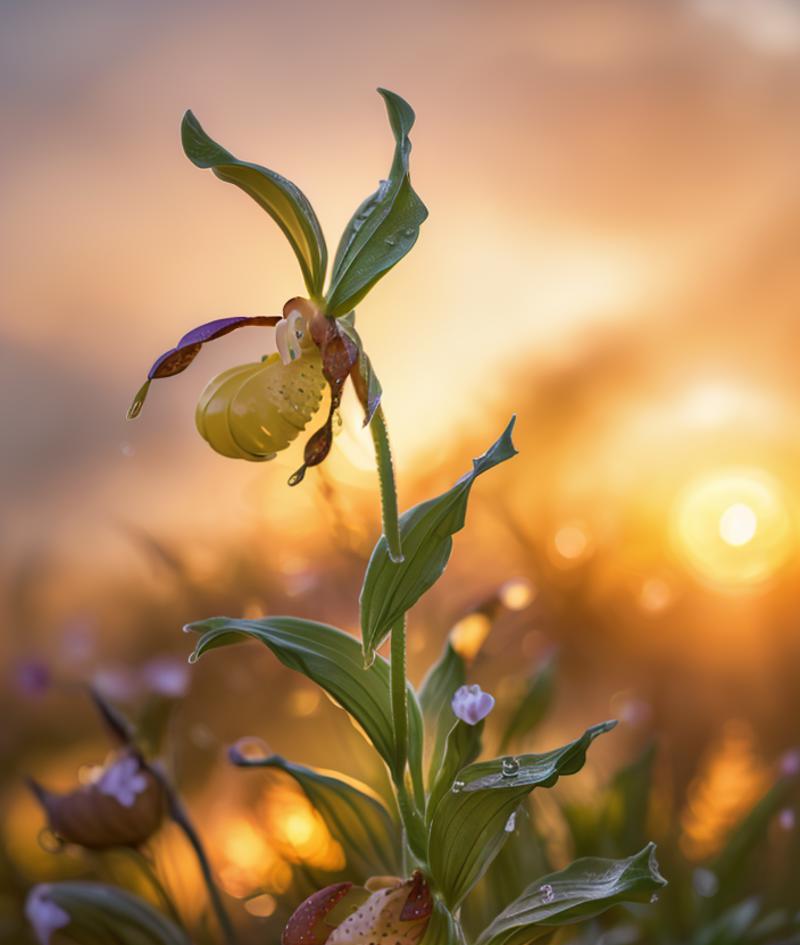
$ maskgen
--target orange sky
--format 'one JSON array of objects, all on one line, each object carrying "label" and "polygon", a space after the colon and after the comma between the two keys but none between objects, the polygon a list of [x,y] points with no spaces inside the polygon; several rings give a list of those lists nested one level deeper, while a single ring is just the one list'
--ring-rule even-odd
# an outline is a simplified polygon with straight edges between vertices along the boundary
[{"label": "orange sky", "polygon": [[[188,164],[178,145],[179,116],[190,106],[213,135],[240,157],[265,163],[297,181],[315,205],[331,245],[359,201],[387,171],[392,145],[376,85],[397,89],[417,110],[411,174],[431,213],[413,253],[379,285],[359,311],[359,325],[387,392],[386,404],[403,476],[444,435],[485,445],[482,417],[507,401],[511,408],[536,392],[539,377],[583,364],[601,338],[683,337],[664,348],[663,359],[680,368],[683,348],[708,351],[708,336],[720,338],[720,369],[740,376],[750,341],[734,351],[722,308],[753,292],[753,306],[736,313],[736,331],[758,333],[760,359],[774,379],[790,367],[782,326],[791,315],[798,192],[800,11],[791,0],[548,2],[336,3],[50,3],[5,3],[0,41],[4,146],[0,155],[0,313],[3,348],[3,494],[13,500],[10,528],[14,552],[61,535],[77,550],[118,521],[236,523],[284,483],[291,461],[276,469],[227,462],[212,454],[193,431],[193,403],[211,373],[262,352],[266,338],[248,330],[207,350],[185,376],[156,385],[141,420],[127,426],[121,417],[151,360],[194,324],[225,314],[276,312],[302,286],[295,262],[276,227],[243,195]],[[311,498],[298,489],[268,509],[276,524],[301,522]],[[762,275],[773,288],[769,309],[759,306]],[[335,474],[364,482],[340,461]]]}]

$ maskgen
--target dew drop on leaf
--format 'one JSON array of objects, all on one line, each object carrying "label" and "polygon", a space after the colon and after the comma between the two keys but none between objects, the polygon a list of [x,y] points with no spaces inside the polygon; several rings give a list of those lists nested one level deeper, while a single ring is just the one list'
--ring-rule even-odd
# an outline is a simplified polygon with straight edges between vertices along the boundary
[{"label": "dew drop on leaf", "polygon": [[520,768],[520,762],[515,758],[511,757],[507,757],[502,760],[501,767],[501,773],[504,778],[514,778],[518,776]]},{"label": "dew drop on leaf", "polygon": [[504,828],[505,832],[510,833],[514,831],[516,826],[516,812],[512,812],[509,816],[507,820]]},{"label": "dew drop on leaf", "polygon": [[269,757],[272,754],[267,744],[263,739],[253,736],[245,736],[234,743],[229,750],[229,756],[234,763],[243,761],[246,762],[259,761]]},{"label": "dew drop on leaf", "polygon": [[455,780],[452,785],[451,790],[452,793],[458,793],[462,791],[465,785],[463,781],[459,780]]},{"label": "dew drop on leaf", "polygon": [[649,903],[653,904],[657,903],[659,901],[659,897],[658,893],[653,893],[650,898]]},{"label": "dew drop on leaf", "polygon": [[539,892],[541,896],[544,903],[552,903],[555,898],[555,894],[553,888],[550,884],[545,884],[540,888]]}]

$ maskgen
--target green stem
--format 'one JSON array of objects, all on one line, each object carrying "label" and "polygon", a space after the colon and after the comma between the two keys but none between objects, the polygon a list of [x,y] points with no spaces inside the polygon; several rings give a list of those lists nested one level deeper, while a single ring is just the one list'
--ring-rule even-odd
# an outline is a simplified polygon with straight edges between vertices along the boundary
[{"label": "green stem", "polygon": [[373,415],[370,425],[375,451],[377,471],[379,476],[381,497],[383,533],[386,540],[391,560],[397,563],[402,562],[403,558],[401,543],[396,485],[391,450],[385,418],[380,405]]},{"label": "green stem", "polygon": [[406,679],[405,626],[405,618],[401,618],[393,627],[391,633],[390,672],[390,693],[393,717],[395,742],[395,777],[397,785],[402,785],[407,761],[408,749],[408,713]]},{"label": "green stem", "polygon": [[168,778],[159,768],[151,766],[150,770],[155,774],[162,786],[166,795],[171,818],[183,832],[193,851],[199,866],[212,908],[215,914],[226,945],[237,945],[237,938],[231,921],[227,913],[219,890],[215,882],[210,864],[202,842],[187,813],[177,792]]}]

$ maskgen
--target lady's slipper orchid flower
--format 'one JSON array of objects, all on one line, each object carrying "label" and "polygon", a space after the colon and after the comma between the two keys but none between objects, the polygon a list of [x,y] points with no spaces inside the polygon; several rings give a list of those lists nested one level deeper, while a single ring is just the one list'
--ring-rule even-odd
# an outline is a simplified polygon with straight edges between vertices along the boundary
[{"label": "lady's slipper orchid flower", "polygon": [[245,326],[274,326],[277,354],[226,370],[209,382],[199,399],[195,425],[214,451],[228,457],[256,461],[270,460],[292,443],[320,409],[326,385],[330,392],[328,417],[305,445],[303,466],[289,479],[290,486],[301,482],[308,467],[319,464],[327,455],[332,444],[333,422],[347,377],[351,377],[365,412],[365,424],[370,421],[380,401],[380,389],[353,325],[353,309],[374,284],[412,248],[428,212],[410,185],[408,161],[411,145],[408,137],[415,113],[401,97],[382,89],[396,145],[389,177],[360,205],[343,234],[335,258],[327,292],[323,294],[328,256],[322,229],[307,198],[294,184],[264,167],[238,160],[207,135],[191,112],[187,112],[182,125],[182,141],[186,154],[197,167],[211,168],[218,177],[239,187],[255,200],[281,227],[298,259],[309,297],[291,299],[284,307],[282,316],[242,316],[218,319],[196,327],[155,361],[127,413],[130,420],[139,414],[152,381],[180,373],[188,367],[204,344]]},{"label": "lady's slipper orchid flower", "polygon": [[479,685],[464,685],[457,690],[452,699],[451,706],[456,717],[467,724],[474,726],[487,717],[495,705],[495,700],[492,695],[482,690]]},{"label": "lady's slipper orchid flower", "polygon": [[302,903],[289,919],[282,935],[282,945],[364,945],[385,941],[394,945],[416,945],[423,937],[433,910],[433,899],[427,882],[419,871],[409,881],[382,878],[378,889],[369,880],[365,887],[358,887],[348,883],[339,883],[316,892]]},{"label": "lady's slipper orchid flower", "polygon": [[127,749],[101,771],[100,777],[65,794],[51,792],[35,782],[31,782],[31,787],[46,813],[49,827],[61,840],[91,849],[105,849],[121,846],[137,847],[147,841],[160,825],[166,805],[162,786],[137,753],[131,749]]}]

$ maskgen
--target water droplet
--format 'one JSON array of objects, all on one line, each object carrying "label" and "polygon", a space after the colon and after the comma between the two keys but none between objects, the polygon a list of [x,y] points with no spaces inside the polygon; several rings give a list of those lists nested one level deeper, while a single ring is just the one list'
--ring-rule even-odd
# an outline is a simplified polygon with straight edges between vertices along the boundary
[{"label": "water droplet", "polygon": [[462,791],[466,783],[460,780],[455,780],[452,785],[451,790],[452,793],[458,793]]},{"label": "water droplet", "polygon": [[555,898],[555,894],[553,888],[550,884],[544,884],[539,890],[543,903],[552,903]]},{"label": "water droplet", "polygon": [[510,833],[514,831],[516,826],[516,812],[512,812],[509,816],[507,820],[504,828],[505,832]]},{"label": "water droplet", "polygon": [[415,229],[411,227],[407,227],[404,231],[404,236],[408,238],[412,237],[415,233]]},{"label": "water droplet", "polygon": [[269,758],[272,754],[266,742],[258,736],[245,736],[236,741],[228,750],[228,754],[231,761],[235,764],[241,764],[256,763]]},{"label": "water droplet", "polygon": [[520,768],[520,762],[515,758],[511,757],[507,757],[502,760],[501,767],[501,773],[504,778],[514,778],[518,776]]},{"label": "water droplet", "polygon": [[396,239],[392,237],[385,237],[384,242],[387,246],[392,247],[396,244]]},{"label": "water droplet", "polygon": [[657,903],[659,901],[659,897],[658,893],[653,893],[650,898],[649,903],[653,904]]}]

